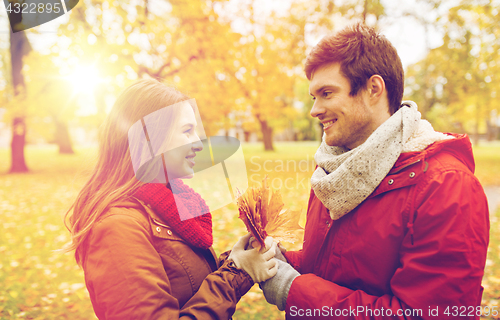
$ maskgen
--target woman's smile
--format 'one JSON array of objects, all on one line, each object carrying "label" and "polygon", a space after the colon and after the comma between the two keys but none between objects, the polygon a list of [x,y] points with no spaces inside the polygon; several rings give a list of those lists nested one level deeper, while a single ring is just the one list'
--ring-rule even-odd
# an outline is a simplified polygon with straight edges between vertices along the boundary
[{"label": "woman's smile", "polygon": [[195,163],[194,159],[196,155],[196,153],[193,153],[185,157],[188,163],[191,167],[194,167]]}]

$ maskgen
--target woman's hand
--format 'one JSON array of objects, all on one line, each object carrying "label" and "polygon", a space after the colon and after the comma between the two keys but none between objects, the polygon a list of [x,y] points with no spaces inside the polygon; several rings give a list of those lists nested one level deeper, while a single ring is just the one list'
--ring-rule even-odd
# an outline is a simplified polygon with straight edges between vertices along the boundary
[{"label": "woman's hand", "polygon": [[[279,242],[278,241],[276,249],[275,258],[282,261],[286,263],[288,263],[288,262],[283,254],[287,251],[285,247]],[[248,242],[248,247],[253,248],[251,247],[260,249],[260,245],[256,239],[252,236],[251,236]]]},{"label": "woman's hand", "polygon": [[276,251],[276,244],[271,237],[267,237],[265,240],[266,247],[260,250],[260,246],[256,248],[250,246],[249,249],[245,250],[248,244],[251,234],[249,233],[238,240],[238,241],[234,246],[228,258],[229,259],[233,260],[237,268],[242,269],[248,273],[254,282],[259,283],[267,280],[273,277],[277,272],[278,265],[277,260],[273,259]]}]

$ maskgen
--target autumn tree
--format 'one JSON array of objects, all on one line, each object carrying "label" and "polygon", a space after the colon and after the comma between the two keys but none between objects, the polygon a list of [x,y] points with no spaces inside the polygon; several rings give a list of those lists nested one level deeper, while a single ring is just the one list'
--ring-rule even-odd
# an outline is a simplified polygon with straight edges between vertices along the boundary
[{"label": "autumn tree", "polygon": [[16,13],[14,9],[8,13],[12,28],[10,34],[11,77],[12,81],[12,89],[14,97],[9,100],[18,102],[17,108],[13,110],[12,125],[11,158],[11,164],[10,173],[16,173],[27,172],[29,171],[25,161],[24,151],[26,138],[26,118],[22,103],[23,98],[26,92],[25,81],[22,71],[23,67],[23,57],[27,55],[31,50],[30,44],[22,27],[22,16],[21,12]]},{"label": "autumn tree", "polygon": [[106,83],[96,88],[95,94],[99,112],[104,113],[104,94],[115,94],[131,81],[145,76],[155,78],[175,86],[198,100],[206,130],[213,133],[224,126],[226,116],[234,105],[227,97],[231,92],[231,85],[219,75],[227,58],[226,53],[234,41],[229,25],[220,22],[214,8],[218,1],[148,1],[131,3],[127,2],[105,2],[93,0],[88,7],[78,6],[72,10],[72,16],[68,23],[60,27],[60,36],[71,38],[71,43],[66,49],[64,63],[70,67],[72,63],[91,65],[96,66]]},{"label": "autumn tree", "polygon": [[408,73],[407,90],[408,96],[424,106],[424,110],[430,117],[438,118],[437,123],[442,123],[442,118],[449,118],[451,123],[455,123],[459,126],[455,130],[472,132],[474,143],[478,142],[480,127],[484,126],[489,119],[492,110],[496,110],[495,98],[498,91],[498,85],[495,80],[498,76],[499,48],[497,21],[498,9],[491,3],[487,5],[468,1],[460,4],[450,9],[443,25],[444,30],[443,45],[430,51],[426,58],[409,68]]},{"label": "autumn tree", "polygon": [[[260,128],[265,150],[273,150],[273,135],[275,130],[290,126],[291,122],[300,115],[300,111],[293,107],[299,101],[296,95],[297,78],[304,79],[303,70],[303,62],[308,47],[306,37],[311,35],[307,30],[306,25],[322,28],[332,25],[329,16],[334,10],[333,1],[294,1],[287,10],[263,12],[261,8],[255,7],[253,2],[239,1],[238,11],[224,14],[224,18],[228,20],[237,20],[243,24],[235,30],[241,35],[232,49],[227,52],[230,63],[225,66],[225,77],[235,82],[239,85],[238,103],[251,114],[251,118],[243,121],[248,122],[255,121]],[[320,30],[313,30],[314,36]]]},{"label": "autumn tree", "polygon": [[41,126],[34,126],[38,130],[38,134],[44,137],[48,141],[57,144],[60,154],[73,154],[74,152],[68,128],[68,122],[75,119],[79,110],[78,95],[78,91],[75,87],[74,79],[60,74],[59,70],[52,60],[50,55],[43,55],[37,52],[33,52],[25,61],[25,72],[28,78],[29,93],[26,98],[27,108],[29,115],[33,122],[40,122],[40,119],[51,120],[51,124],[43,120]]}]

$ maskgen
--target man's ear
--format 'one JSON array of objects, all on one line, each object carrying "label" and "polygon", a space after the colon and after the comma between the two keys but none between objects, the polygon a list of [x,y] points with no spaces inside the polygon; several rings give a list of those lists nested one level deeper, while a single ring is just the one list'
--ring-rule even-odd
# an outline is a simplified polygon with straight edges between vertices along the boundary
[{"label": "man's ear", "polygon": [[367,90],[369,94],[369,98],[375,103],[379,101],[383,96],[384,98],[384,93],[386,93],[385,81],[383,79],[380,75],[373,75],[368,79],[367,84]]}]

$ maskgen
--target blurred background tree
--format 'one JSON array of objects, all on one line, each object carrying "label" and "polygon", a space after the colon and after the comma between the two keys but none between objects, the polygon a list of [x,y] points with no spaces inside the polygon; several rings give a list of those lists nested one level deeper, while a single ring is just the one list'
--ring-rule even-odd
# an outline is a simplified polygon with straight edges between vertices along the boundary
[{"label": "blurred background tree", "polygon": [[[308,83],[303,74],[303,66],[306,55],[322,36],[355,21],[362,21],[383,31],[394,26],[394,17],[383,0],[294,0],[284,0],[272,4],[259,0],[223,0],[197,1],[137,0],[126,2],[95,0],[83,0],[59,23],[55,40],[43,49],[30,50],[28,38],[38,43],[45,36],[35,29],[26,30],[25,45],[10,47],[21,52],[2,57],[2,67],[0,93],[3,122],[8,123],[12,131],[12,141],[21,141],[24,133],[29,142],[46,142],[58,144],[60,153],[73,153],[73,142],[94,141],[97,130],[119,92],[135,80],[144,77],[152,77],[174,86],[197,100],[207,135],[241,133],[240,140],[256,136],[262,141],[265,150],[273,150],[274,139],[303,140],[321,138],[321,126],[308,115],[312,105],[308,92]],[[414,0],[420,10],[404,9],[400,14],[424,27],[426,39],[430,40],[437,29],[442,36],[441,43],[437,46],[426,41],[424,58],[407,67],[405,97],[416,101],[424,117],[429,119],[438,130],[470,133],[477,144],[482,133],[493,139],[498,133],[498,108],[495,103],[498,87],[499,42],[498,19],[499,4],[491,1]],[[28,170],[22,159],[22,142],[12,143],[12,171]],[[25,89],[15,89],[14,72],[17,80],[25,77]]]},{"label": "blurred background tree", "polygon": [[[423,116],[439,131],[467,133],[473,136],[476,173],[490,199],[496,200],[487,191],[498,190],[499,143],[483,144],[484,139],[498,139],[500,121],[498,104],[500,65],[500,3],[496,0],[297,0],[112,0],[80,0],[77,6],[47,27],[42,26],[11,34],[6,12],[0,9],[0,211],[3,219],[0,237],[0,319],[89,319],[94,317],[82,273],[70,255],[54,255],[53,250],[60,248],[70,239],[61,219],[87,178],[85,172],[95,163],[97,131],[121,90],[140,78],[151,77],[173,86],[196,99],[207,135],[235,135],[241,140],[257,142],[243,145],[249,170],[249,183],[259,182],[267,175],[280,186],[287,207],[297,210],[306,206],[310,188],[308,182],[315,165],[312,157],[322,136],[321,124],[309,115],[313,102],[309,94],[309,82],[303,74],[304,61],[313,46],[325,35],[358,21],[376,27],[394,43],[405,65],[405,99],[415,99]],[[219,253],[231,247],[245,231],[233,204],[214,213],[215,250]],[[238,304],[234,319],[284,319],[284,314],[268,304],[255,286]],[[484,286],[483,305],[496,306],[500,304],[500,278],[498,274],[500,237],[492,232]],[[497,227],[500,211],[491,209],[492,231]],[[3,171],[26,172],[30,166],[30,174],[3,175]],[[296,141],[315,140],[311,143],[276,143],[280,140]]]},{"label": "blurred background tree", "polygon": [[11,103],[10,109],[12,116],[11,162],[10,173],[20,173],[29,171],[25,161],[24,150],[26,138],[26,115],[24,99],[27,95],[24,75],[22,71],[23,67],[23,58],[31,52],[31,46],[22,26],[22,16],[21,12],[12,11],[8,13],[9,20],[12,27],[9,34],[10,44],[10,75],[11,85],[8,99]]},{"label": "blurred background tree", "polygon": [[[498,109],[497,99],[498,85],[498,66],[500,55],[499,46],[500,42],[498,25],[500,21],[498,13],[499,6],[489,1],[463,1],[448,10],[448,14],[434,22],[442,27],[444,33],[442,45],[429,51],[428,55],[421,61],[409,67],[407,74],[407,97],[417,102],[424,116],[429,118],[438,130],[466,133],[472,134],[474,144],[478,144],[480,132],[493,131],[497,125],[495,120]],[[490,139],[496,136],[488,132]]]}]

